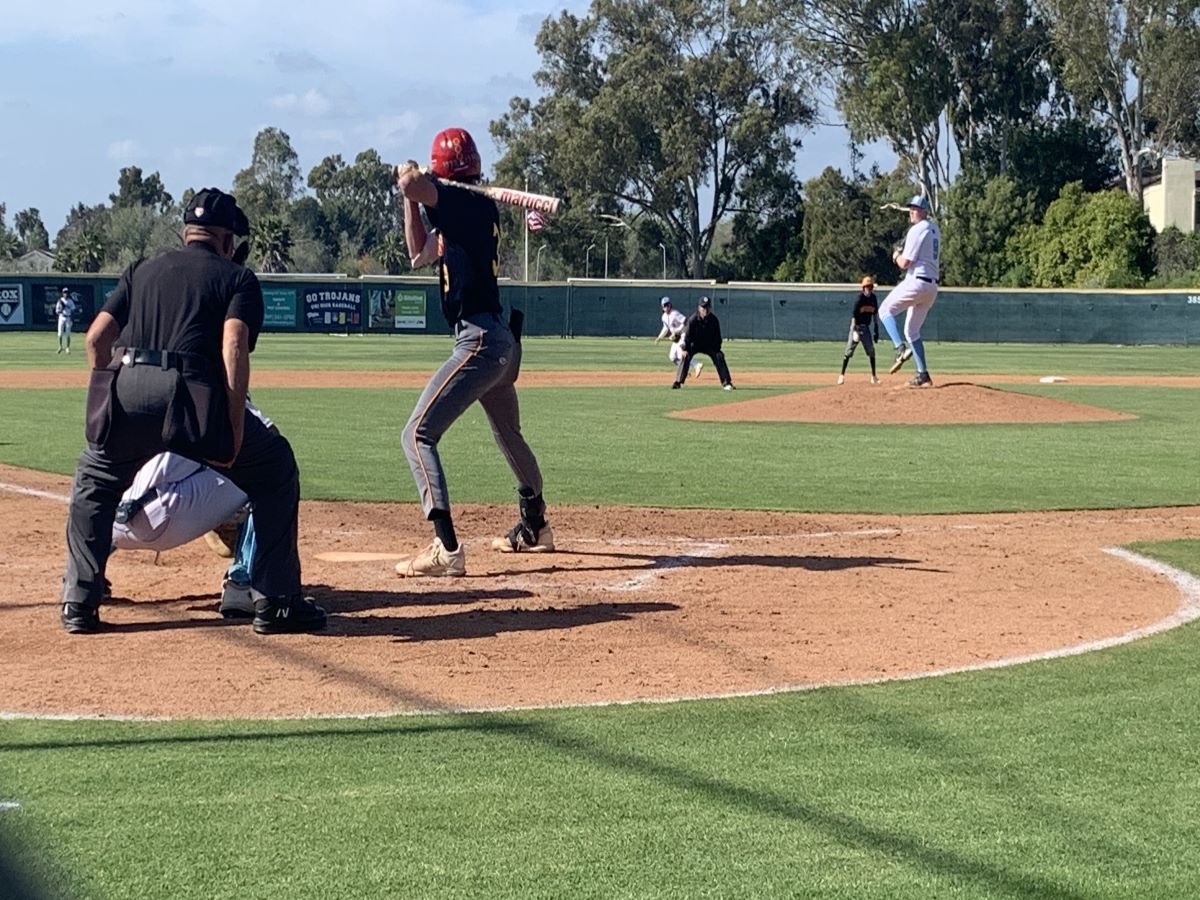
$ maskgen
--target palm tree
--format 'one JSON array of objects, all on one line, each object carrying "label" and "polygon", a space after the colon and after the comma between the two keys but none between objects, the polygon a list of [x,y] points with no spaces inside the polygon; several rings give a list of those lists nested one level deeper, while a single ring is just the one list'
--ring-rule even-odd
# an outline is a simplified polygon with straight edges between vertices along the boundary
[{"label": "palm tree", "polygon": [[292,262],[291,251],[293,243],[289,227],[281,217],[273,215],[266,215],[261,218],[251,232],[250,243],[255,256],[259,262],[260,271],[267,273],[285,273]]},{"label": "palm tree", "polygon": [[405,264],[409,259],[406,241],[402,233],[398,231],[389,231],[375,248],[372,254],[385,269],[388,275],[397,275],[401,274]]}]

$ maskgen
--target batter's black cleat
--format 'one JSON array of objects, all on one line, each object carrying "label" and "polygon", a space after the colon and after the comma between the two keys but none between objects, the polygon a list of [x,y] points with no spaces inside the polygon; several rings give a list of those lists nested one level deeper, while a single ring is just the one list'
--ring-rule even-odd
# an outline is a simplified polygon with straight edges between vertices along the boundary
[{"label": "batter's black cleat", "polygon": [[899,371],[906,361],[912,357],[912,350],[906,345],[902,344],[897,354],[895,361],[889,370],[889,374],[894,374]]},{"label": "batter's black cleat", "polygon": [[553,552],[555,548],[553,531],[549,523],[545,523],[541,528],[535,529],[521,521],[503,537],[492,539],[492,549],[505,553],[520,552],[540,553]]},{"label": "batter's black cleat", "polygon": [[933,387],[933,382],[931,377],[927,371],[918,373],[907,383],[912,387]]},{"label": "batter's black cleat", "polygon": [[99,632],[102,626],[99,616],[99,606],[88,604],[64,602],[61,608],[61,619],[63,627],[70,634],[85,634]]},{"label": "batter's black cleat", "polygon": [[324,609],[314,603],[311,599],[297,594],[289,597],[273,597],[256,600],[253,629],[258,634],[302,633],[323,630],[326,625],[326,614]]}]

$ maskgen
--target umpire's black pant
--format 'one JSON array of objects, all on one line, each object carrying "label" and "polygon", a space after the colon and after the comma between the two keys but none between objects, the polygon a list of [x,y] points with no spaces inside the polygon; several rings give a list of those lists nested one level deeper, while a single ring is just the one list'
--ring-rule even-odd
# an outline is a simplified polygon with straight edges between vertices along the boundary
[{"label": "umpire's black pant", "polygon": [[[153,366],[122,367],[116,378],[111,426],[102,444],[89,444],[79,458],[71,495],[66,534],[68,554],[62,593],[63,602],[99,605],[104,593],[105,567],[111,551],[112,530],[118,502],[140,467],[154,455],[168,448],[201,462],[205,461],[178,445],[167,447],[163,435],[167,406],[175,390],[176,373]],[[297,545],[299,494],[299,475],[292,449],[285,438],[268,430],[258,417],[245,413],[243,445],[233,466],[221,470],[250,497],[254,509],[256,540],[250,588],[257,597],[291,596],[301,592],[301,574]]]},{"label": "umpire's black pant", "polygon": [[687,350],[678,365],[676,377],[676,382],[682,385],[686,381],[690,367],[695,356],[700,353],[704,353],[712,359],[722,386],[731,384],[731,376],[723,352],[719,350],[710,351],[698,350]]}]

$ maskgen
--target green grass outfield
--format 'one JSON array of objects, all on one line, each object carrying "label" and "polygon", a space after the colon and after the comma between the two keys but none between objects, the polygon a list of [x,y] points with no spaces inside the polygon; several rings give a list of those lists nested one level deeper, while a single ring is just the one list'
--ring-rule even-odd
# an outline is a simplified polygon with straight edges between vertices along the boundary
[{"label": "green grass outfield", "polygon": [[[932,679],[731,700],[514,713],[261,723],[0,722],[0,830],[17,865],[50,881],[46,895],[114,898],[547,897],[1193,898],[1200,895],[1200,666],[1200,623],[1127,645],[1067,659]],[[1195,389],[1031,385],[1020,389],[1136,413],[1136,421],[1082,425],[895,427],[721,425],[665,419],[665,410],[782,392],[639,388],[527,389],[521,394],[527,430],[546,467],[551,502],[911,513],[1200,503],[1200,406]],[[306,497],[412,498],[408,473],[395,441],[416,391],[273,390],[255,393],[298,447]],[[1045,374],[1193,374],[1200,371],[1196,348],[1011,347],[930,345],[933,371]],[[81,442],[82,390],[0,390],[0,461],[67,473]],[[429,369],[448,351],[445,339],[267,337],[255,361],[262,367],[295,365]],[[462,501],[511,500],[510,482],[481,418],[473,414],[450,431],[445,447],[452,489]],[[664,351],[645,340],[528,341],[529,368],[666,371]],[[838,371],[841,346],[734,342],[727,348],[733,371]],[[78,367],[80,360],[45,353],[48,335],[0,336],[0,367]],[[1182,541],[1133,548],[1200,575],[1200,543]]]}]

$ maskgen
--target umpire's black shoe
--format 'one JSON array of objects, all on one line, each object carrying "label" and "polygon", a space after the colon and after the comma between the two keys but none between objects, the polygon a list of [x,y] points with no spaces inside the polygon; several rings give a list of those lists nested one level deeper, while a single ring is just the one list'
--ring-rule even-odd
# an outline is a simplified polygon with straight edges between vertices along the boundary
[{"label": "umpire's black shoe", "polygon": [[265,634],[308,632],[322,630],[326,625],[326,614],[324,609],[317,605],[309,598],[298,595],[287,597],[271,597],[255,601],[253,628],[256,633]]},{"label": "umpire's black shoe", "polygon": [[99,606],[88,604],[64,602],[61,607],[61,619],[63,627],[68,633],[77,634],[94,633],[101,630],[102,624],[99,617]]}]

